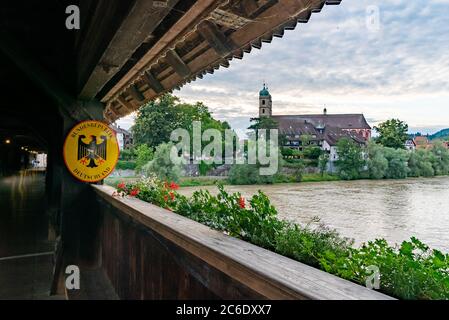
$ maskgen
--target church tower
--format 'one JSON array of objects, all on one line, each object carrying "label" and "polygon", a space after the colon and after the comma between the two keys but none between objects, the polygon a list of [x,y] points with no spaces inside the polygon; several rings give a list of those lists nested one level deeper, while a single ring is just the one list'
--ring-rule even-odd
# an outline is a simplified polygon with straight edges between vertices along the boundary
[{"label": "church tower", "polygon": [[264,82],[263,88],[260,92],[259,97],[259,117],[271,117],[272,115],[272,98],[265,83]]}]

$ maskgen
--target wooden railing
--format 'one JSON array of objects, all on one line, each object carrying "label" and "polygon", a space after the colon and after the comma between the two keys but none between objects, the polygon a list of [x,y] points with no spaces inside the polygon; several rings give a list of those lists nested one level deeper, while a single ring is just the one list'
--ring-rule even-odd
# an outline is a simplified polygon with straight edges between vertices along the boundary
[{"label": "wooden railing", "polygon": [[109,278],[120,299],[366,299],[373,300],[392,299],[387,296],[321,271],[238,239],[227,236],[189,219],[136,199],[113,197],[113,188],[105,186],[93,186],[100,204],[98,208],[100,216],[99,260],[101,266]]}]

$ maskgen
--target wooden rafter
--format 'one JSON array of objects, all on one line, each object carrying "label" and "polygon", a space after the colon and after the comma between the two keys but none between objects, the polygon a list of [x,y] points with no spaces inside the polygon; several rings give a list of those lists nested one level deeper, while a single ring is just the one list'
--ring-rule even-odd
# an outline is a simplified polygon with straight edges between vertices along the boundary
[{"label": "wooden rafter", "polygon": [[[112,77],[116,74],[143,42],[152,37],[152,33],[169,13],[179,0],[167,0],[163,6],[159,5],[155,5],[154,1],[148,0],[137,0],[130,9],[128,14],[123,21],[102,55],[80,93],[80,97],[85,98],[93,98]],[[106,7],[111,7],[111,0],[101,0],[99,5],[103,5]],[[98,25],[93,23],[91,33],[98,34],[94,28],[98,28]],[[100,22],[104,20],[101,15],[92,20]],[[85,43],[86,48],[90,48],[91,44]],[[117,10],[121,7],[117,5]],[[96,10],[100,13],[102,10]],[[89,57],[91,60],[95,57]],[[109,11],[112,9],[104,9]],[[104,21],[101,25],[105,25]],[[115,1],[112,1],[112,6]]]},{"label": "wooden rafter", "polygon": [[205,20],[198,28],[198,30],[201,35],[207,42],[220,56],[225,57],[229,55],[233,50],[236,46],[230,42],[223,32],[219,29],[217,25],[211,21]]},{"label": "wooden rafter", "polygon": [[[340,0],[281,0],[251,1],[235,0],[223,2],[219,6],[215,1],[199,0],[128,72],[105,95],[101,100],[108,103],[117,99],[120,95],[133,100],[134,109],[151,99],[155,98],[161,94],[181,87],[208,73],[214,73],[220,66],[229,68],[229,62],[234,58],[241,59],[245,53],[249,53],[255,48],[260,49],[263,43],[270,43],[274,37],[282,37],[285,31],[294,29],[298,22],[306,23],[312,13],[320,11],[325,4],[340,4]],[[140,90],[141,96],[136,95],[136,88]],[[230,21],[241,14],[235,22]]]}]

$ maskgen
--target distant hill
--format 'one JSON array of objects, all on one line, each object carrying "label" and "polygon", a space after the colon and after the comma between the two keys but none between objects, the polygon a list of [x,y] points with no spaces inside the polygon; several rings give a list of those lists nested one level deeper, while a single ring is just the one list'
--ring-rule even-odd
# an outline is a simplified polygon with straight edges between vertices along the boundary
[{"label": "distant hill", "polygon": [[446,140],[449,139],[449,128],[441,130],[440,131],[434,134],[429,136],[430,141],[431,140],[440,139]]}]

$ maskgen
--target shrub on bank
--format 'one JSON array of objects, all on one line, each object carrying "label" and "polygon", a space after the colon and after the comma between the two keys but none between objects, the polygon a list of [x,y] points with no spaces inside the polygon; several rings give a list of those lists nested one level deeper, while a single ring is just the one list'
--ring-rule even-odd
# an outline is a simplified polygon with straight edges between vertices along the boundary
[{"label": "shrub on bank", "polygon": [[395,297],[405,299],[449,299],[449,255],[433,250],[414,238],[398,247],[392,247],[383,239],[373,241],[358,248],[352,247],[353,241],[341,236],[335,231],[321,225],[314,229],[311,225],[303,226],[282,220],[277,217],[277,211],[266,195],[260,192],[247,201],[239,193],[229,194],[220,185],[218,196],[213,196],[207,191],[196,191],[190,198],[177,193],[178,184],[163,182],[154,177],[131,183],[119,183],[117,194],[137,197],[142,200],[165,208],[227,234],[244,240],[362,285],[366,284],[368,277],[372,275],[372,266],[378,268],[380,275],[380,291]]},{"label": "shrub on bank", "polygon": [[[337,164],[339,170],[339,174],[342,179],[355,179],[367,177],[374,179],[404,179],[408,177],[428,177],[444,175],[449,175],[449,151],[445,145],[437,142],[429,149],[414,150],[413,152],[402,149],[396,149],[382,146],[371,141],[365,150],[361,147],[352,142],[345,141],[345,139],[341,139],[338,146],[338,150],[340,158]],[[365,156],[365,152],[367,158],[366,167],[359,160]]]},{"label": "shrub on bank", "polygon": [[136,162],[134,161],[119,160],[115,168],[117,170],[135,170],[136,168]]}]

